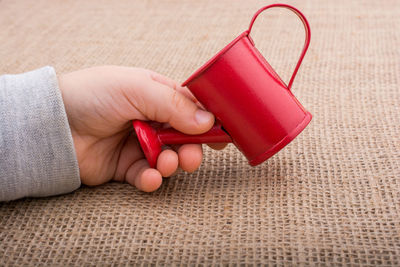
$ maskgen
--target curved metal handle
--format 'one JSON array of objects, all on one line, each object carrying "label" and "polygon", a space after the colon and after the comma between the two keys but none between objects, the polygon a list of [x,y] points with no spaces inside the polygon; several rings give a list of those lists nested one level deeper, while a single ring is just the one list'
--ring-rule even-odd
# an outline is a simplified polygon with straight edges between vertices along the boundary
[{"label": "curved metal handle", "polygon": [[304,15],[297,9],[289,5],[285,4],[273,4],[264,7],[258,10],[253,17],[250,23],[249,27],[247,31],[250,36],[250,34],[251,30],[256,19],[260,13],[268,9],[276,7],[285,8],[290,10],[296,14],[302,21],[305,29],[306,36],[304,46],[299,59],[287,87],[290,90],[295,77],[301,64],[307,50],[309,46],[310,42],[311,35],[309,23],[308,22]]}]

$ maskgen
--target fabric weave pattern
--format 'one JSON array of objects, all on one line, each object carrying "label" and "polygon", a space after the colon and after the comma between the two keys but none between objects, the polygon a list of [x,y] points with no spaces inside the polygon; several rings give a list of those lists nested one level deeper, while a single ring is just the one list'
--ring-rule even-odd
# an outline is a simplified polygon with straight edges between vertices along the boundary
[{"label": "fabric weave pattern", "polygon": [[[365,266],[400,265],[400,73],[400,3],[396,1],[349,0],[329,1],[308,0],[304,1],[286,1],[303,12],[309,20],[312,34],[311,45],[293,85],[293,93],[313,116],[311,124],[288,146],[266,162],[255,168],[251,167],[233,145],[219,152],[205,148],[205,158],[201,168],[193,174],[182,173],[165,181],[161,189],[152,194],[142,193],[127,185],[112,183],[94,188],[83,187],[74,193],[58,197],[22,200],[0,204],[0,258],[4,265],[122,265],[126,263],[169,265],[181,263],[195,265],[261,264],[282,265],[361,265]],[[250,18],[259,8],[273,2],[257,1],[192,1],[73,1],[4,1],[0,2],[0,73],[19,73],[50,64],[60,73],[95,65],[110,64],[146,67],[182,81],[249,26]],[[304,30],[300,21],[290,11],[277,9],[262,14],[255,24],[252,33],[255,44],[285,82],[290,76],[304,41]]]}]

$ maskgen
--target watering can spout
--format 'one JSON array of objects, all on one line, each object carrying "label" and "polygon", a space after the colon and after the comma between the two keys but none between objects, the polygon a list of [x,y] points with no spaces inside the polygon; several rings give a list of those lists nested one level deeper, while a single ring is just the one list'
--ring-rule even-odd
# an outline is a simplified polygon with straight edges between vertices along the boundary
[{"label": "watering can spout", "polygon": [[156,167],[157,159],[162,150],[162,145],[188,144],[219,143],[231,143],[232,139],[223,128],[220,122],[216,122],[208,132],[197,135],[188,135],[180,132],[172,128],[160,129],[154,129],[146,122],[138,120],[134,120],[133,124],[137,137],[144,153],[149,163],[150,167],[154,168]]}]

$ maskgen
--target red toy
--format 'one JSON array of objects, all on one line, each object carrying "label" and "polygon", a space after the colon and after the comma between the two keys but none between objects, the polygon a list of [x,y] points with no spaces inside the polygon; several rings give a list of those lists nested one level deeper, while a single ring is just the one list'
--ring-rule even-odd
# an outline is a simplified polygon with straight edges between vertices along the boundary
[{"label": "red toy", "polygon": [[[182,86],[187,86],[196,98],[202,103],[204,107],[215,115],[217,122],[209,132],[199,135],[187,135],[172,129],[153,129],[145,122],[135,120],[133,124],[143,151],[151,167],[155,167],[163,144],[212,143],[224,143],[233,142],[247,158],[252,166],[258,165],[275,154],[294,139],[308,124],[312,118],[311,114],[302,107],[290,90],[291,86],[310,43],[310,30],[308,22],[302,13],[294,7],[284,4],[274,4],[262,8],[256,12],[252,19],[248,30],[241,34],[193,74]],[[249,35],[255,20],[261,12],[272,7],[282,7],[292,10],[302,21],[306,31],[306,37],[303,50],[288,85],[284,83],[257,49]]]}]

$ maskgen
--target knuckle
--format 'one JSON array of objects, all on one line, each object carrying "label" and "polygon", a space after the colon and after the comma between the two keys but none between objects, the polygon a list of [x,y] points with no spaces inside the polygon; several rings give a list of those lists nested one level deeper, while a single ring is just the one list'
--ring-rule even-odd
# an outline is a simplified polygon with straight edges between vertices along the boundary
[{"label": "knuckle", "polygon": [[186,102],[184,97],[178,92],[174,90],[172,96],[172,103],[174,108],[178,110],[184,109],[186,106]]}]

